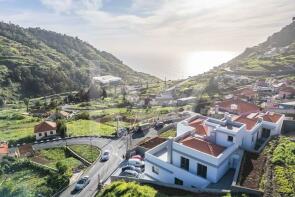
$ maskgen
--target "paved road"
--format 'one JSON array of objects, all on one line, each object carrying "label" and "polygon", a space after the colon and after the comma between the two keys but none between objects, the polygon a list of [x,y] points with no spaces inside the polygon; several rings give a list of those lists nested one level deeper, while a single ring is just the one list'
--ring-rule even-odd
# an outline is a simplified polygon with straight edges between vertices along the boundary
[{"label": "paved road", "polygon": [[[79,138],[74,138],[63,140],[54,141],[37,144],[34,144],[33,146],[35,150],[50,148],[58,147],[62,147],[66,145],[77,144],[91,144],[98,147],[103,150],[111,150],[111,156],[109,160],[105,162],[98,160],[94,163],[84,172],[82,176],[89,176],[91,179],[90,183],[83,190],[79,192],[75,192],[74,188],[76,182],[70,185],[65,191],[60,194],[61,197],[74,197],[72,196],[81,197],[92,197],[96,192],[98,184],[98,174],[100,175],[100,179],[104,182],[108,179],[113,172],[118,168],[120,164],[123,160],[123,156],[126,152],[126,145],[127,137],[123,137],[119,139],[112,139],[96,137],[83,137]],[[144,136],[135,136],[131,137],[132,141],[132,146],[134,146],[143,139],[147,137],[152,137],[157,135],[157,133],[154,129],[150,129],[150,131]]]},{"label": "paved road", "polygon": [[122,156],[125,154],[126,150],[125,139],[123,138],[115,140],[110,140],[109,143],[100,145],[103,151],[107,149],[111,151],[111,156],[109,160],[105,162],[97,161],[93,164],[92,165],[82,176],[89,176],[91,179],[90,183],[83,190],[79,192],[74,191],[75,184],[76,183],[74,183],[67,188],[60,196],[65,197],[73,196],[82,197],[89,197],[93,196],[96,192],[96,191],[98,184],[98,174],[99,174],[102,181],[103,181],[107,180],[112,173],[116,170],[119,165],[123,160]]}]

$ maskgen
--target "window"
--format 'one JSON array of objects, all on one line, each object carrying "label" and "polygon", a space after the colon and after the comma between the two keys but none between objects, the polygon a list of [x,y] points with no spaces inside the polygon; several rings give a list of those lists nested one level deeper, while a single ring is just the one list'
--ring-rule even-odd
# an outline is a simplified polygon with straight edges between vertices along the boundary
[{"label": "window", "polygon": [[183,185],[183,181],[181,179],[175,178],[175,184],[178,185]]},{"label": "window", "polygon": [[152,166],[152,172],[156,174],[159,174],[159,168],[154,166]]},{"label": "window", "polygon": [[50,134],[53,135],[53,131],[50,131]]},{"label": "window", "polygon": [[197,175],[203,177],[203,178],[207,178],[207,166],[200,164],[198,164],[197,169]]},{"label": "window", "polygon": [[233,142],[233,136],[228,136],[227,141],[232,142]]},{"label": "window", "polygon": [[39,133],[39,136],[42,136],[42,133]]},{"label": "window", "polygon": [[271,132],[270,129],[263,128],[262,131],[262,136],[260,137],[264,138],[268,138],[269,137]]},{"label": "window", "polygon": [[181,166],[179,166],[183,169],[187,170],[188,172],[189,168],[189,159],[182,157],[181,158]]}]

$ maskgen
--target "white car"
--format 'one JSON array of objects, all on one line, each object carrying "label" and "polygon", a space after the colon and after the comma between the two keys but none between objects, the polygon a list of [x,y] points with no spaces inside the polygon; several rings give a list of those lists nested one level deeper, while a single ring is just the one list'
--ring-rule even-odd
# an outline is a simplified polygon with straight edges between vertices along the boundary
[{"label": "white car", "polygon": [[120,176],[133,177],[139,178],[137,177],[139,177],[139,173],[135,171],[131,170],[126,170],[120,174],[122,175]]},{"label": "white car", "polygon": [[90,180],[89,176],[85,176],[81,178],[80,178],[76,184],[75,186],[75,190],[81,190],[87,186],[85,185],[88,185],[90,181]]},{"label": "white car", "polygon": [[101,157],[101,161],[105,161],[109,160],[111,152],[109,150],[105,150],[105,152],[104,150]]},{"label": "white car", "polygon": [[128,165],[131,165],[137,167],[144,167],[144,161],[139,160],[141,159],[134,158],[132,158],[128,160]]}]

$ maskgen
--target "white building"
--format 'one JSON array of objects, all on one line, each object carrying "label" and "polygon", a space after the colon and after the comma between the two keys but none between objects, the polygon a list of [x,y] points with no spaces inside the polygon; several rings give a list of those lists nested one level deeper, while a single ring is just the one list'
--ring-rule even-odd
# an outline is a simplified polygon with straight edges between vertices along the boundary
[{"label": "white building", "polygon": [[237,116],[233,117],[228,114],[221,120],[210,118],[197,114],[185,120],[178,123],[177,128],[177,137],[168,140],[150,150],[145,153],[145,174],[155,180],[166,183],[182,185],[186,187],[205,188],[211,183],[217,183],[225,174],[231,168],[235,169],[241,157],[240,153],[242,149],[253,150],[270,136],[280,134],[281,127],[284,117],[283,115],[267,113],[263,114],[254,113],[247,116]]},{"label": "white building", "polygon": [[55,136],[56,134],[57,125],[56,122],[49,121],[45,121],[35,126],[34,131],[36,138],[36,140],[41,140],[39,139],[46,138],[51,136]]}]

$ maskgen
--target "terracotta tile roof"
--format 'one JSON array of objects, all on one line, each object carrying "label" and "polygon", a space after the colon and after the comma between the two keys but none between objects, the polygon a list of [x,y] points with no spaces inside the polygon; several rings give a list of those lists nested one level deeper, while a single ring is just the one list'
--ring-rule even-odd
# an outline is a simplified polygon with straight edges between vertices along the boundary
[{"label": "terracotta tile roof", "polygon": [[225,147],[209,142],[202,139],[190,136],[180,141],[180,143],[191,148],[205,153],[216,157],[225,150]]},{"label": "terracotta tile roof", "polygon": [[253,112],[257,112],[261,110],[260,109],[257,105],[250,103],[244,101],[239,99],[232,99],[225,100],[217,103],[217,105],[221,108],[226,111],[230,112],[234,111],[231,108],[232,105],[236,105],[237,107],[236,113],[237,112],[239,114],[245,114]]},{"label": "terracotta tile roof", "polygon": [[283,115],[275,113],[267,112],[265,114],[261,114],[257,113],[257,114],[254,118],[258,119],[260,116],[264,121],[273,122],[271,123],[276,123],[282,116]]},{"label": "terracotta tile roof", "polygon": [[189,123],[189,127],[190,126],[195,128],[195,132],[199,135],[203,136],[207,136],[208,132],[208,128],[205,124],[204,126],[203,121],[205,120],[201,119],[196,119]]},{"label": "terracotta tile roof", "polygon": [[149,138],[146,140],[144,140],[138,144],[138,146],[143,147],[147,149],[149,149],[153,148],[162,143],[166,141],[168,139],[160,137],[155,137],[153,138]]},{"label": "terracotta tile roof", "polygon": [[2,154],[8,154],[9,150],[8,148],[8,144],[7,143],[3,143],[1,144],[0,145],[0,154],[4,155]]},{"label": "terracotta tile roof", "polygon": [[243,116],[239,116],[233,119],[233,120],[244,124],[246,125],[246,129],[249,130],[250,130],[256,125],[257,121],[256,119],[246,118],[248,117]]},{"label": "terracotta tile roof", "polygon": [[49,121],[46,121],[42,122],[40,124],[36,125],[34,129],[34,133],[42,132],[52,130],[56,130],[57,124],[55,122]]},{"label": "terracotta tile roof", "polygon": [[295,94],[295,89],[292,87],[284,87],[280,89],[280,91],[287,92],[294,94]]},{"label": "terracotta tile roof", "polygon": [[236,95],[245,96],[249,97],[254,96],[257,94],[256,91],[255,92],[252,88],[246,87],[247,88],[242,88],[234,91],[233,93]]}]

